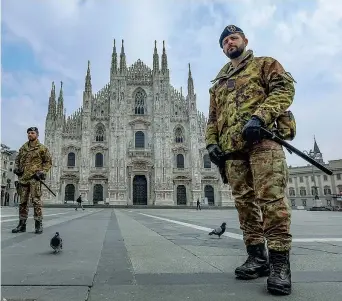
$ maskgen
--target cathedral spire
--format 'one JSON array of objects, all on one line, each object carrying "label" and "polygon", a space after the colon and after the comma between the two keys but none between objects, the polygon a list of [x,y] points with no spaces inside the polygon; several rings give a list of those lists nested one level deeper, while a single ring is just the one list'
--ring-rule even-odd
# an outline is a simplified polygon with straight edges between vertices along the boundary
[{"label": "cathedral spire", "polygon": [[168,68],[167,57],[165,47],[165,41],[163,41],[163,51],[162,55],[161,70],[163,74],[166,74],[168,72]]},{"label": "cathedral spire", "polygon": [[316,141],[315,136],[314,138],[314,149],[313,149],[315,154],[321,154],[320,150]]},{"label": "cathedral spire", "polygon": [[314,158],[317,162],[322,163],[324,163],[323,156],[323,155],[320,150],[319,148],[316,140],[314,136],[314,146],[313,150]]},{"label": "cathedral spire", "polygon": [[90,93],[92,93],[91,75],[90,72],[90,62],[88,59],[88,65],[87,72],[85,80],[85,92]]},{"label": "cathedral spire", "polygon": [[114,38],[113,50],[112,54],[111,67],[111,76],[117,73],[117,56],[115,40]]},{"label": "cathedral spire", "polygon": [[155,40],[154,52],[153,57],[153,73],[156,74],[159,72],[159,58],[157,50],[157,41]]},{"label": "cathedral spire", "polygon": [[188,65],[189,70],[188,73],[188,95],[191,99],[194,95],[194,85],[192,76],[191,71],[190,62]]},{"label": "cathedral spire", "polygon": [[52,84],[49,100],[48,113],[48,117],[54,117],[56,113],[56,102],[55,85],[53,81]]},{"label": "cathedral spire", "polygon": [[125,69],[126,71],[126,56],[124,50],[124,40],[122,39],[121,51],[120,56],[120,73],[122,73]]},{"label": "cathedral spire", "polygon": [[57,108],[57,112],[58,116],[63,116],[64,110],[64,106],[63,89],[63,83],[61,80],[60,92],[59,94]]}]

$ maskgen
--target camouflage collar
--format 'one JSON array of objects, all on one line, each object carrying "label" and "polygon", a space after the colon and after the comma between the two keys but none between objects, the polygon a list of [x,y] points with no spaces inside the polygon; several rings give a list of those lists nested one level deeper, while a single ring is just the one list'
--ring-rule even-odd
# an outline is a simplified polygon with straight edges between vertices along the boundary
[{"label": "camouflage collar", "polygon": [[26,150],[30,150],[38,148],[41,144],[38,138],[37,141],[36,145],[32,148],[30,148],[29,143],[29,142],[28,140],[25,144],[25,148]]},{"label": "camouflage collar", "polygon": [[242,67],[246,65],[242,63],[247,63],[251,58],[252,60],[254,56],[252,50],[247,50],[243,58],[240,63],[237,67],[238,68],[234,69],[231,62],[228,62],[220,71],[215,78],[216,79],[211,80],[212,85],[213,84],[220,79],[229,77],[233,71],[235,74],[235,71],[240,69]]}]

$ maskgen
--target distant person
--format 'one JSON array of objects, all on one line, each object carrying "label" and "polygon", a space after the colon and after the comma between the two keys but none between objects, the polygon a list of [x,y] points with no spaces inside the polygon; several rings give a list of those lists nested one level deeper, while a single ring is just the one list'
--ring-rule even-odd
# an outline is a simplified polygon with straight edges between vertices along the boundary
[{"label": "distant person", "polygon": [[[291,293],[291,274],[289,257],[293,237],[290,233],[291,215],[291,208],[285,194],[288,178],[288,169],[283,148],[276,142],[262,138],[260,127],[264,127],[272,131],[276,131],[279,136],[286,140],[293,140],[297,128],[291,111],[287,111],[295,96],[294,80],[278,61],[271,57],[255,57],[252,50],[247,50],[248,40],[242,30],[233,24],[225,27],[219,39],[219,44],[225,55],[231,60],[221,70],[213,81],[213,85],[210,89],[210,102],[208,122],[206,130],[206,144],[211,161],[221,169],[225,169],[223,181],[231,186],[248,255],[246,262],[235,270],[236,278],[253,279],[263,276],[269,276],[267,280],[267,288],[270,293],[287,295]],[[233,160],[224,161],[223,153],[229,153],[236,156]],[[268,258],[265,244],[266,239],[269,252]]]},{"label": "distant person", "polygon": [[82,198],[80,194],[76,201],[78,203],[76,209],[75,207],[76,212],[79,206],[80,208],[81,206],[82,210],[85,210],[82,204],[83,200],[82,202]]},{"label": "distant person", "polygon": [[197,210],[201,210],[201,204],[198,198],[197,200]]}]

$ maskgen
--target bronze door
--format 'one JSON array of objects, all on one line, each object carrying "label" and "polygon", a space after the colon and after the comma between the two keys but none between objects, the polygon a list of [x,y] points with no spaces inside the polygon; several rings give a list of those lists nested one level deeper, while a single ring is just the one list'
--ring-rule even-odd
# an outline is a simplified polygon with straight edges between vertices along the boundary
[{"label": "bronze door", "polygon": [[183,185],[178,185],[177,188],[177,205],[186,205],[187,203],[186,191],[186,187]]},{"label": "bronze door", "polygon": [[214,197],[214,188],[210,185],[206,185],[204,189],[205,194],[205,198],[206,196],[208,200],[208,205],[213,205],[215,204]]},{"label": "bronze door", "polygon": [[72,184],[67,184],[65,187],[65,201],[73,201],[71,202],[75,201],[75,186]]},{"label": "bronze door", "polygon": [[145,176],[143,175],[136,175],[133,180],[133,204],[136,205],[147,205],[147,181]]},{"label": "bronze door", "polygon": [[100,184],[96,184],[94,185],[93,194],[93,203],[95,204],[101,201],[104,201],[103,196],[103,186]]}]

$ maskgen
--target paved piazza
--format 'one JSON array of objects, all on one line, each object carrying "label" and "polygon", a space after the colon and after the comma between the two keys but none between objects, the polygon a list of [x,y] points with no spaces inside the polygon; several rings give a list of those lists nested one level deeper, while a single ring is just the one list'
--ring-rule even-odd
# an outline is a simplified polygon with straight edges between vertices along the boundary
[{"label": "paved piazza", "polygon": [[[293,292],[291,296],[277,297],[267,294],[265,290],[266,278],[249,281],[236,281],[233,274],[234,268],[245,260],[245,252],[235,210],[154,209],[110,209],[88,208],[84,211],[64,208],[45,208],[44,232],[41,236],[33,234],[33,219],[29,219],[28,232],[20,234],[12,234],[11,229],[17,225],[17,208],[2,208],[1,226],[2,256],[1,272],[2,300],[77,301],[83,300],[100,301],[108,300],[129,301],[166,301],[251,300],[340,301],[342,289],[342,212],[321,212],[293,211],[292,231],[294,235],[294,241],[291,260],[293,277]],[[57,230],[64,241],[64,250],[58,254],[53,254],[49,244],[50,239]],[[220,239],[207,235],[210,229],[218,226],[223,221],[227,222],[228,229],[226,235]]]}]

